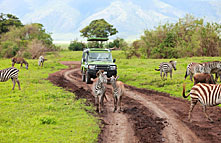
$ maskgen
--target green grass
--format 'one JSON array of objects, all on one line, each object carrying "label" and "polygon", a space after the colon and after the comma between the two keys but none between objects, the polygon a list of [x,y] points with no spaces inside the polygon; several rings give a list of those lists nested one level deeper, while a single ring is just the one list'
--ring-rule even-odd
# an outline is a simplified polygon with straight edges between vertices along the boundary
[{"label": "green grass", "polygon": [[[96,142],[100,131],[98,123],[98,119],[85,111],[94,112],[94,107],[90,106],[85,106],[85,100],[75,100],[75,94],[65,91],[61,88],[55,86],[47,80],[48,74],[66,68],[66,66],[59,64],[57,60],[65,60],[69,57],[65,57],[66,53],[64,52],[61,54],[53,54],[49,53],[46,57],[48,60],[43,68],[38,67],[37,60],[28,60],[29,64],[29,70],[22,68],[18,64],[14,65],[19,69],[19,78],[21,85],[21,90],[18,90],[17,83],[14,91],[12,91],[12,81],[10,80],[6,82],[0,82],[0,142],[5,143],[20,142],[24,143],[37,142],[75,142],[79,143],[86,142]],[[0,70],[11,66],[11,59],[0,59]]]},{"label": "green grass", "polygon": [[[55,86],[47,80],[48,74],[66,68],[66,66],[60,64],[59,61],[81,61],[82,51],[75,52],[63,51],[62,52],[52,53],[47,53],[46,58],[48,59],[43,68],[38,67],[37,60],[28,60],[29,64],[29,71],[16,64],[16,67],[20,70],[19,75],[22,90],[18,90],[17,84],[14,91],[12,91],[12,81],[0,82],[0,143],[29,142],[74,142],[78,143],[85,142],[96,142],[100,130],[98,124],[98,119],[87,113],[85,110],[89,110],[90,112],[94,112],[94,106],[85,106],[85,100],[75,100],[75,95],[60,88]],[[118,75],[120,76],[120,80],[127,84],[141,88],[152,89],[163,92],[169,93],[173,96],[181,97],[182,89],[186,67],[191,62],[202,62],[220,60],[220,57],[197,57],[176,59],[177,63],[177,71],[173,71],[173,79],[161,80],[159,71],[153,70],[158,67],[161,62],[167,62],[172,59],[139,59],[135,58],[127,60],[122,51],[113,51],[113,58],[115,58],[118,66]],[[0,59],[0,70],[11,66],[11,59]],[[187,90],[190,90],[193,84],[188,77],[185,82],[187,86]]]}]

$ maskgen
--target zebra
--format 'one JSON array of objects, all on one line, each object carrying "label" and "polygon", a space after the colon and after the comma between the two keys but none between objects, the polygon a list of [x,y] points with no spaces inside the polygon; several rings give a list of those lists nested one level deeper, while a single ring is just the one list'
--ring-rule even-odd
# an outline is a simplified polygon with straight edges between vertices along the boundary
[{"label": "zebra", "polygon": [[11,78],[13,82],[13,87],[12,89],[13,91],[16,83],[17,82],[19,89],[20,90],[21,90],[20,85],[20,83],[18,79],[18,74],[19,70],[14,67],[11,67],[6,69],[0,70],[0,82],[5,82],[9,80]]},{"label": "zebra", "polygon": [[221,69],[221,62],[219,61],[214,61],[212,62],[196,63],[190,63],[187,67],[186,73],[184,79],[185,80],[188,75],[190,75],[190,79],[192,82],[192,78],[195,73],[203,73],[214,74],[216,75],[215,82],[217,81],[220,72],[219,72]]},{"label": "zebra", "polygon": [[25,66],[26,64],[26,68],[28,71],[28,66],[29,66],[28,62],[25,60],[24,59],[24,58],[19,57],[16,57],[12,58],[12,67],[14,67],[15,63],[20,64],[21,64],[21,68],[24,62]]},{"label": "zebra", "polygon": [[125,91],[123,82],[119,81],[116,80],[120,77],[118,76],[115,78],[113,75],[110,79],[110,83],[112,84],[112,89],[114,101],[114,109],[113,113],[114,112],[117,110],[117,106],[119,106],[119,113],[121,110],[121,104],[122,96],[124,95]]},{"label": "zebra", "polygon": [[198,63],[193,63],[193,62],[187,65],[186,73],[184,79],[184,81],[187,77],[188,76],[190,75],[190,80],[193,81],[192,78],[195,73],[204,73],[204,66],[202,64]]},{"label": "zebra", "polygon": [[160,63],[159,68],[160,69],[155,69],[156,71],[160,71],[160,75],[162,80],[162,72],[164,72],[163,77],[164,80],[165,74],[167,79],[167,73],[170,72],[170,77],[172,80],[172,71],[173,69],[176,70],[176,63],[178,62],[174,61],[170,61],[169,63],[165,62]]},{"label": "zebra", "polygon": [[219,75],[220,77],[221,66],[221,62],[219,61],[214,61],[210,62],[205,62],[201,64],[204,66],[205,71],[204,72],[206,73],[215,74],[215,81],[217,82]]},{"label": "zebra", "polygon": [[219,84],[211,84],[199,83],[195,85],[194,85],[191,90],[189,94],[186,97],[185,94],[185,84],[183,84],[183,97],[186,98],[190,95],[191,99],[191,103],[190,107],[189,114],[188,118],[191,123],[191,114],[195,105],[196,105],[198,101],[203,105],[203,111],[205,115],[210,122],[213,122],[213,120],[207,115],[206,110],[206,106],[211,106],[209,107],[215,106],[221,104],[221,85]]},{"label": "zebra", "polygon": [[[92,90],[95,97],[95,101],[96,109],[99,113],[102,112],[104,104],[103,102],[105,97],[107,99],[105,95],[106,91],[106,88],[104,84],[107,83],[107,76],[104,74],[103,73],[104,71],[103,70],[99,70],[96,75],[97,75],[98,78],[95,80],[92,86]],[[102,105],[102,108],[101,107]]]},{"label": "zebra", "polygon": [[38,61],[38,65],[43,67],[43,65],[44,61],[48,60],[46,59],[42,56],[40,56]]}]

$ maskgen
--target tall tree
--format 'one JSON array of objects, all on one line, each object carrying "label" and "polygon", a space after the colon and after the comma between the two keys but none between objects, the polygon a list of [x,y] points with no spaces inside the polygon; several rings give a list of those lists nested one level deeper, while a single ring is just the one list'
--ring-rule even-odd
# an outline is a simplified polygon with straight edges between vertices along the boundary
[{"label": "tall tree", "polygon": [[3,33],[5,33],[9,31],[9,27],[12,26],[17,26],[15,27],[23,26],[23,25],[19,19],[20,18],[18,18],[15,16],[11,14],[5,14],[1,13],[0,16],[0,35]]},{"label": "tall tree", "polygon": [[94,20],[87,26],[81,30],[79,31],[82,33],[81,36],[89,38],[90,37],[99,37],[108,38],[110,36],[115,35],[118,31],[113,27],[114,26],[110,24],[103,19],[97,19],[99,20]]}]

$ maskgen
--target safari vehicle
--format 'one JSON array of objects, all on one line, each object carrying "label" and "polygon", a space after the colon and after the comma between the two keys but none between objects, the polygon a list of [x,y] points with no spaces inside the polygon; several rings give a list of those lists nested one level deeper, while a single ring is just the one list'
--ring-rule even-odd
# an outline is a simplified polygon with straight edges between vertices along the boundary
[{"label": "safari vehicle", "polygon": [[[91,78],[96,78],[96,73],[100,70],[104,70],[104,74],[108,75],[107,76],[107,77],[111,77],[113,75],[117,75],[117,67],[115,63],[116,60],[112,58],[111,50],[110,49],[91,47],[89,48],[88,46],[88,48],[83,50],[82,60],[81,61],[81,65],[82,81],[87,83],[87,84],[91,83]],[[105,38],[91,38],[93,39],[88,39],[88,41],[106,41],[109,39]]]}]

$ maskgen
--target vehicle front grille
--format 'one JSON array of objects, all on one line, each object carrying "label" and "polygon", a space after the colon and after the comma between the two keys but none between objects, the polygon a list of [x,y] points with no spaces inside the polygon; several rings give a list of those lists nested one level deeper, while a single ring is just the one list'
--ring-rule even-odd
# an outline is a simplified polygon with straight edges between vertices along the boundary
[{"label": "vehicle front grille", "polygon": [[103,70],[107,71],[108,69],[108,65],[97,65],[96,68],[97,66],[97,70]]}]

